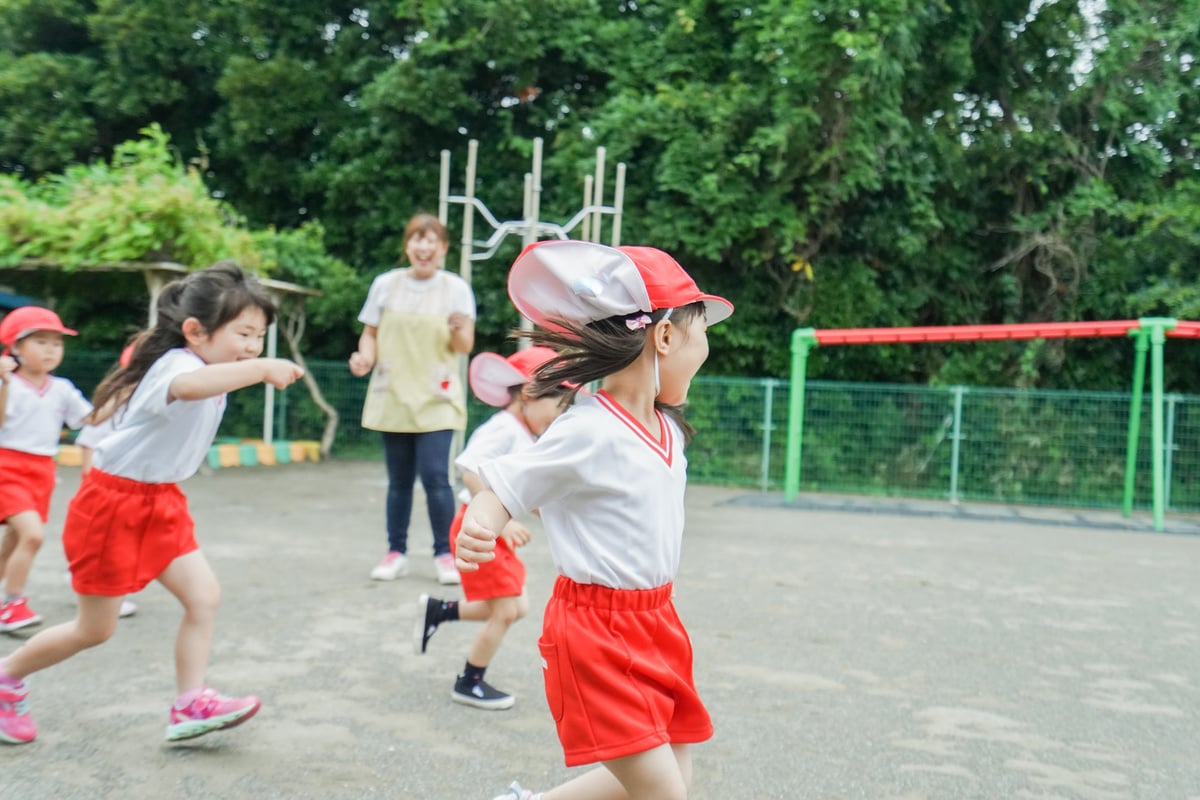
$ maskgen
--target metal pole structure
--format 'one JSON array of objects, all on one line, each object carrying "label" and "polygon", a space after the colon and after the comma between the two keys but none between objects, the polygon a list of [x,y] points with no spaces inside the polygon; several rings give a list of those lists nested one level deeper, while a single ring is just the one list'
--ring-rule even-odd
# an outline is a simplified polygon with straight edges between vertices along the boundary
[{"label": "metal pole structure", "polygon": [[[533,139],[532,172],[525,175],[523,214],[524,223],[522,249],[538,240],[537,230],[540,216],[541,177],[542,171],[543,141],[539,136]],[[522,315],[519,326],[522,331],[532,331],[533,326],[531,321]],[[518,340],[518,349],[526,349],[532,345],[527,338],[523,337]]]},{"label": "metal pole structure", "polygon": [[799,491],[802,449],[803,423],[805,399],[807,359],[810,348],[817,345],[814,328],[793,330],[791,345],[792,356],[789,389],[789,407],[786,448],[784,497],[787,502],[794,500]]},{"label": "metal pole structure", "polygon": [[764,398],[762,433],[762,446],[760,482],[760,490],[765,492],[769,489],[770,466],[770,450],[771,434],[773,430],[773,407],[774,379],[765,379],[761,382],[765,389]]},{"label": "metal pole structure", "polygon": [[1129,518],[1132,513],[1135,485],[1137,454],[1144,389],[1144,381],[1146,358],[1148,347],[1148,335],[1146,331],[1139,329],[1131,332],[1135,342],[1135,360],[1127,441],[1126,462],[1122,509],[1123,515]]},{"label": "metal pole structure", "polygon": [[1162,532],[1165,528],[1165,505],[1163,435],[1164,431],[1163,406],[1163,346],[1165,342],[1165,332],[1168,327],[1174,327],[1175,319],[1154,318],[1151,322],[1150,338],[1151,342],[1150,358],[1151,362],[1152,426],[1152,439],[1153,519],[1154,530]]},{"label": "metal pole structure", "polygon": [[1171,505],[1171,489],[1174,453],[1178,448],[1174,441],[1174,434],[1177,403],[1182,397],[1175,393],[1166,396],[1166,423],[1165,446],[1165,474],[1164,478],[1165,492],[1164,507],[1169,509]]},{"label": "metal pole structure", "polygon": [[463,231],[462,229],[460,260],[460,275],[467,283],[471,285],[471,258],[472,250],[476,171],[478,148],[478,140],[470,139],[468,146],[468,161],[466,171],[466,176]]},{"label": "metal pole structure", "polygon": [[626,166],[624,162],[618,162],[616,173],[614,195],[614,209],[611,233],[611,241],[613,248],[621,245],[621,228],[623,213],[623,203],[626,173]]},{"label": "metal pole structure", "polygon": [[949,501],[953,504],[959,503],[958,492],[958,481],[960,460],[963,400],[965,392],[965,386],[953,386],[952,391],[954,396],[953,415],[953,423],[951,435],[952,448],[951,459],[950,494]]},{"label": "metal pole structure", "polygon": [[594,223],[591,231],[592,235],[591,242],[601,243],[602,213],[600,209],[603,204],[604,184],[605,156],[606,151],[604,147],[597,147],[594,188],[594,204],[596,208],[594,212]]},{"label": "metal pole structure", "polygon": [[451,152],[447,149],[443,149],[440,153],[439,201],[438,206],[438,219],[444,225],[448,224],[450,167]]},{"label": "metal pole structure", "polygon": [[[269,383],[265,383],[265,390],[263,429],[263,441],[267,444],[273,444],[273,435],[275,403],[275,387]],[[276,321],[268,327],[266,349],[268,358],[275,358],[277,354],[277,341],[278,325]]]},{"label": "metal pole structure", "polygon": [[[587,175],[584,177],[583,204],[583,208],[588,208],[592,201],[594,179],[592,175]],[[583,241],[591,241],[592,214],[586,214],[582,220],[580,232],[580,239]]]}]

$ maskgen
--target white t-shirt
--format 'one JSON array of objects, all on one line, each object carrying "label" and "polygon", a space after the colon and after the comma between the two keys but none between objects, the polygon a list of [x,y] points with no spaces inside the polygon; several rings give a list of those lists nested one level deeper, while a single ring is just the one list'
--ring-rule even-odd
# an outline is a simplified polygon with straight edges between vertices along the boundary
[{"label": "white t-shirt", "polygon": [[170,400],[169,391],[174,377],[205,367],[205,362],[189,350],[178,347],[167,352],[152,365],[137,387],[124,408],[118,410],[115,430],[100,441],[96,448],[95,465],[104,472],[144,483],[175,483],[192,476],[203,462],[220,424],[226,404],[225,394],[194,401]]},{"label": "white t-shirt", "polygon": [[455,466],[461,471],[469,471],[478,475],[480,466],[500,456],[525,450],[535,443],[536,439],[528,428],[515,416],[506,410],[500,410],[478,427],[472,434],[463,450],[455,460]]},{"label": "white t-shirt", "polygon": [[682,541],[687,464],[682,445],[682,434],[675,423],[659,412],[659,430],[650,433],[603,391],[566,410],[531,447],[481,465],[479,475],[514,517],[538,507],[557,571],[576,582],[620,589],[650,589],[672,582],[678,570]]},{"label": "white t-shirt", "polygon": [[473,319],[477,316],[475,299],[470,285],[458,275],[439,269],[431,279],[418,280],[411,277],[407,269],[394,269],[377,276],[373,281],[357,320],[366,325],[377,328],[394,279],[406,281],[404,296],[407,300],[405,307],[390,309],[399,312],[439,313],[439,309],[429,308],[422,298],[439,285],[443,287],[447,306],[445,313],[461,312]]},{"label": "white t-shirt", "polygon": [[54,456],[58,450],[60,438],[64,425],[76,430],[82,425],[84,417],[91,412],[92,406],[73,383],[65,378],[50,375],[42,386],[38,388],[17,372],[9,375],[4,425],[0,428],[0,447],[37,455]]},{"label": "white t-shirt", "polygon": [[84,425],[75,439],[75,444],[81,447],[95,448],[106,436],[115,430],[117,419],[123,416],[124,409],[122,408],[99,424],[94,425],[90,424]]}]

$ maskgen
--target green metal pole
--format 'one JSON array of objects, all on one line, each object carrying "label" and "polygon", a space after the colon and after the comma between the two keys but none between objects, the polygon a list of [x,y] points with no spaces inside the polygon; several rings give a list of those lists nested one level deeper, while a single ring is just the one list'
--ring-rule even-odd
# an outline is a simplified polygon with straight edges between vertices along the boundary
[{"label": "green metal pole", "polygon": [[785,501],[790,502],[795,499],[799,491],[801,463],[804,408],[806,384],[807,359],[810,349],[817,345],[814,329],[794,329],[791,341],[791,371],[789,383],[789,408],[787,430],[784,490]]},{"label": "green metal pole", "polygon": [[1152,463],[1153,509],[1153,526],[1156,531],[1163,531],[1165,527],[1164,439],[1163,390],[1163,347],[1166,338],[1165,332],[1176,327],[1176,320],[1171,318],[1143,318],[1138,321],[1142,328],[1148,330],[1150,339],[1152,440],[1151,445]]},{"label": "green metal pole", "polygon": [[1148,337],[1145,331],[1138,329],[1129,333],[1135,339],[1135,361],[1128,432],[1124,488],[1122,509],[1124,517],[1130,517],[1132,513],[1135,484],[1137,452],[1144,387],[1145,364],[1148,347]]},{"label": "green metal pole", "polygon": [[[1151,361],[1152,427],[1152,443],[1153,523],[1155,531],[1163,531],[1165,527],[1165,511],[1163,403],[1163,346],[1165,342],[1166,322],[1160,322],[1151,329],[1151,346],[1150,357]],[[1174,327],[1174,320],[1170,320],[1170,327]]]}]

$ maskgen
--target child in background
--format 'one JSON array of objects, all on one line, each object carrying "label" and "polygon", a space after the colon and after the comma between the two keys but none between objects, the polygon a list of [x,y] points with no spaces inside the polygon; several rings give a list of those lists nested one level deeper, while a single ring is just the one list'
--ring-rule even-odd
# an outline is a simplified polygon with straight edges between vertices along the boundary
[{"label": "child in background", "polygon": [[[509,627],[527,614],[529,605],[525,589],[525,567],[514,550],[530,541],[530,531],[517,520],[510,520],[500,533],[495,552],[496,558],[478,570],[462,575],[462,589],[467,602],[447,601],[421,594],[418,600],[413,646],[418,655],[425,652],[430,638],[441,623],[459,620],[484,621],[468,651],[463,673],[457,676],[451,696],[454,701],[482,709],[497,710],[513,707],[514,697],[491,686],[483,678]],[[470,498],[484,488],[478,476],[479,465],[505,453],[518,452],[531,446],[561,412],[567,390],[535,398],[526,390],[534,370],[556,356],[555,351],[544,347],[531,347],[505,358],[493,353],[480,353],[472,359],[468,374],[471,389],[482,402],[502,409],[477,428],[455,462]],[[465,502],[450,526],[450,542],[452,549],[466,508]]]},{"label": "child in background", "polygon": [[235,265],[224,261],[167,285],[159,297],[155,324],[139,342],[128,367],[116,367],[96,389],[95,404],[102,410],[115,407],[122,416],[116,430],[97,444],[95,462],[69,506],[62,538],[78,600],[77,619],[40,632],[0,663],[0,742],[22,743],[34,740],[37,730],[29,712],[25,677],[108,640],[115,630],[121,599],[157,579],[182,604],[184,613],[175,643],[177,697],[170,708],[167,741],[194,737],[244,722],[261,707],[258,697],[227,697],[204,685],[220,591],[212,570],[196,542],[186,499],[175,483],[194,475],[205,458],[223,415],[227,392],[265,382],[281,389],[298,380],[303,371],[289,360],[258,358],[276,309],[262,286]]},{"label": "child in background", "polygon": [[56,480],[55,458],[64,425],[78,429],[93,408],[71,381],[51,374],[63,361],[65,335],[75,335],[52,310],[26,305],[12,311],[0,321],[0,342],[5,348],[0,361],[0,521],[8,527],[0,547],[0,576],[3,580],[4,599],[0,611],[0,631],[13,631],[42,622],[42,617],[30,608],[24,593],[32,563],[44,540],[44,525],[49,515],[50,499]]},{"label": "child in background", "polygon": [[[119,415],[111,413],[102,420],[90,421],[103,411],[96,410],[88,417],[88,421],[81,429],[75,440],[75,444],[80,448],[81,456],[80,468],[82,477],[86,476],[93,466],[95,446],[105,437],[113,432]],[[134,615],[138,609],[137,604],[126,598],[121,601],[119,614],[122,618]],[[122,351],[118,360],[119,366],[126,367],[130,364],[135,344],[130,342]],[[70,572],[66,572],[67,582],[71,582]]]},{"label": "child in background", "polygon": [[579,385],[601,379],[601,391],[567,410],[531,448],[482,464],[479,475],[485,487],[469,504],[457,541],[458,567],[464,575],[494,557],[497,535],[512,517],[538,507],[558,576],[547,606],[539,645],[548,700],[568,767],[599,762],[601,766],[543,793],[533,793],[514,782],[498,800],[563,800],[567,798],[655,800],[687,798],[692,772],[690,745],[710,738],[713,726],[693,684],[691,642],[673,606],[672,589],[682,547],[686,466],[682,443],[693,432],[680,415],[692,379],[708,355],[706,328],[733,313],[729,301],[702,293],[680,265],[666,253],[649,247],[612,248],[589,242],[549,241],[530,244],[514,263],[508,279],[509,293],[518,310],[540,327],[529,338],[563,353],[535,372],[532,396],[539,396],[567,382]]}]

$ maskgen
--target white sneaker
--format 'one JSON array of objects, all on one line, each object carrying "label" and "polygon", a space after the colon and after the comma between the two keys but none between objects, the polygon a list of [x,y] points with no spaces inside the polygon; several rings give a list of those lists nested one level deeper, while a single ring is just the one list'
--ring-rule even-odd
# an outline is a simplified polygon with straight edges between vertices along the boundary
[{"label": "white sneaker", "polygon": [[437,573],[437,577],[439,584],[448,585],[461,584],[461,577],[455,565],[455,560],[453,555],[448,553],[435,557],[435,566]]},{"label": "white sneaker", "polygon": [[536,796],[535,793],[523,788],[516,780],[509,787],[506,793],[495,797],[494,800],[531,800]]},{"label": "white sneaker", "polygon": [[372,580],[389,581],[394,580],[398,577],[407,574],[407,559],[405,555],[396,551],[390,551],[371,572],[370,576]]},{"label": "white sneaker", "polygon": [[136,603],[127,599],[123,599],[120,606],[119,615],[122,618],[131,616],[137,613],[138,607]]}]

